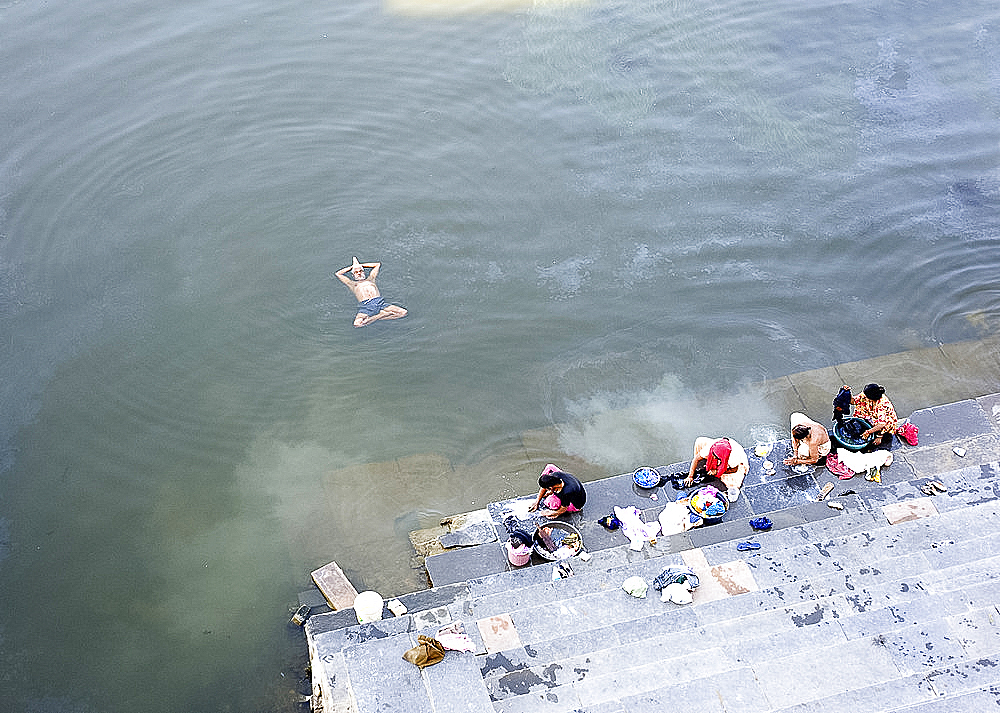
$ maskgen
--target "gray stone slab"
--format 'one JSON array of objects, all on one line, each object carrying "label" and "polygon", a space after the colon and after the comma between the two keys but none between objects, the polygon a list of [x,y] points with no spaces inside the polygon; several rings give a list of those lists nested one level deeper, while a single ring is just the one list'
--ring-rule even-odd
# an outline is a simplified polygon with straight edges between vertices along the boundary
[{"label": "gray stone slab", "polygon": [[761,689],[754,671],[747,666],[727,671],[724,675],[701,678],[674,685],[669,685],[669,672],[660,672],[662,687],[637,695],[623,697],[620,702],[626,711],[656,711],[695,710],[699,713],[760,713],[771,709],[771,703]]},{"label": "gray stone slab", "polygon": [[708,675],[724,679],[726,674],[738,667],[735,661],[723,650],[716,648],[706,648],[673,656],[663,661],[643,661],[633,658],[623,658],[618,666],[611,666],[605,674],[587,676],[574,684],[582,706],[587,707],[625,698],[633,697],[661,689],[668,670],[671,687],[678,687],[693,681],[703,680]]},{"label": "gray stone slab", "polygon": [[558,633],[565,635],[595,629],[638,618],[654,613],[653,608],[661,609],[664,605],[656,598],[636,599],[619,588],[611,591],[600,591],[530,609],[521,609],[511,614],[522,641],[526,645],[551,638]]},{"label": "gray stone slab", "polygon": [[1000,393],[993,393],[981,397],[977,399],[978,402],[986,415],[991,421],[995,429],[1000,433]]},{"label": "gray stone slab", "polygon": [[491,543],[447,551],[427,557],[425,563],[429,578],[435,587],[459,583],[489,574],[504,571],[509,565],[502,546],[498,543]]},{"label": "gray stone slab", "polygon": [[950,696],[934,699],[906,708],[907,713],[982,713],[996,708],[1000,699],[1000,693],[995,685],[986,688],[957,696]]},{"label": "gray stone slab", "polygon": [[765,630],[754,631],[737,645],[724,646],[735,660],[742,664],[752,666],[775,658],[796,655],[811,656],[813,650],[820,649],[835,643],[847,641],[837,620],[822,621],[814,625],[776,632]]},{"label": "gray stone slab", "polygon": [[1000,614],[995,607],[988,607],[946,617],[949,631],[960,643],[968,658],[979,658],[1000,655]]},{"label": "gray stone slab", "polygon": [[448,651],[443,661],[423,669],[424,680],[435,713],[493,713],[493,707],[485,685],[475,656],[469,652]]},{"label": "gray stone slab", "polygon": [[868,686],[852,689],[788,707],[776,706],[776,713],[871,713],[904,709],[908,706],[931,700],[936,695],[924,675],[914,675],[885,681]]},{"label": "gray stone slab", "polygon": [[[936,446],[930,446],[904,451],[901,457],[912,469],[916,477],[932,477],[971,465],[994,462],[1000,449],[1000,437],[990,434],[972,436]],[[957,446],[966,449],[965,457],[957,456],[952,449]]]},{"label": "gray stone slab", "polygon": [[358,711],[362,712],[388,710],[404,713],[434,713],[434,708],[424,683],[420,669],[402,658],[403,653],[417,642],[414,636],[404,635],[369,641],[359,645],[347,647],[343,653]]},{"label": "gray stone slab", "polygon": [[975,400],[967,400],[914,411],[909,420],[919,428],[919,446],[934,446],[960,439],[965,439],[979,435],[997,435],[993,422],[984,411],[981,404]]},{"label": "gray stone slab", "polygon": [[878,644],[886,647],[900,672],[905,675],[924,673],[962,661],[967,657],[965,652],[946,622],[940,619],[929,619],[919,624],[908,626],[880,635],[875,639]]},{"label": "gray stone slab", "polygon": [[932,686],[937,695],[945,695],[954,696],[992,686],[997,684],[1000,667],[1000,656],[994,655],[962,661],[946,667],[939,668],[927,674],[926,679]]},{"label": "gray stone slab", "polygon": [[[807,661],[798,655],[778,657],[755,664],[753,668],[761,689],[770,701],[782,701],[786,706],[820,699],[829,695],[878,684],[898,678],[899,674],[890,654],[884,647],[873,646],[869,640],[842,641],[833,645],[813,650]],[[820,661],[823,665],[812,665]]]},{"label": "gray stone slab", "polygon": [[867,639],[949,615],[961,613],[967,610],[967,605],[958,598],[947,595],[931,595],[896,605],[874,608],[842,618],[841,625],[847,638],[851,640]]},{"label": "gray stone slab", "polygon": [[402,617],[396,617],[375,622],[359,625],[355,622],[353,626],[326,631],[312,635],[312,639],[316,648],[320,653],[339,652],[349,647],[363,644],[369,641],[383,639],[408,633],[413,630],[413,619],[409,614]]},{"label": "gray stone slab", "polygon": [[498,541],[496,526],[491,522],[474,522],[456,531],[444,534],[439,537],[440,544],[445,548],[460,547],[466,547]]}]

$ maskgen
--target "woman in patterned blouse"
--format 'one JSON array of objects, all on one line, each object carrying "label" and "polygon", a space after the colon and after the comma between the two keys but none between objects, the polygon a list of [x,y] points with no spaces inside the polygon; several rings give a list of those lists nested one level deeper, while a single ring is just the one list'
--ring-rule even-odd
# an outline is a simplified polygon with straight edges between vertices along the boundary
[{"label": "woman in patterned blouse", "polygon": [[882,386],[872,383],[864,387],[862,394],[851,397],[851,402],[854,407],[854,416],[865,419],[872,424],[871,428],[863,432],[862,437],[875,436],[872,446],[876,448],[890,448],[891,440],[898,426],[898,420],[894,407],[888,398],[884,396],[885,390]]}]

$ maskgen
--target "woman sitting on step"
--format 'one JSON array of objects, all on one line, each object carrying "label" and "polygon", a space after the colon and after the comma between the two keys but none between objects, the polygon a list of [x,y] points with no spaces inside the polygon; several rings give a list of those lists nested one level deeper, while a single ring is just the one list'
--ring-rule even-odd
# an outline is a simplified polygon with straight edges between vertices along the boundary
[{"label": "woman sitting on step", "polygon": [[549,518],[554,518],[566,513],[580,512],[586,501],[586,493],[581,481],[574,476],[561,470],[553,464],[548,464],[538,479],[540,489],[535,503],[529,507],[529,511],[535,511],[542,503],[549,511],[544,515]]}]

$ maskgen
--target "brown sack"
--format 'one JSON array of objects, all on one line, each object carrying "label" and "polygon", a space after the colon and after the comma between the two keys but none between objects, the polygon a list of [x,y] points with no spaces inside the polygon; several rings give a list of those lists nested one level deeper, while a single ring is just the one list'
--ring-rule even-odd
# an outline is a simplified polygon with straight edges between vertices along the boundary
[{"label": "brown sack", "polygon": [[427,666],[435,664],[443,660],[445,654],[445,650],[442,644],[435,639],[421,634],[418,638],[418,645],[406,651],[403,655],[403,659],[412,663],[422,669]]}]

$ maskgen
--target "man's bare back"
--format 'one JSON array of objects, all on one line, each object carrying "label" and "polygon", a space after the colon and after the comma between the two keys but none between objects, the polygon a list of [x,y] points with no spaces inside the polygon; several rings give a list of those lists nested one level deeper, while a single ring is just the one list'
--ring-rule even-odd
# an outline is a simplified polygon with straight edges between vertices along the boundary
[{"label": "man's bare back", "polygon": [[[354,321],[354,327],[362,327],[379,319],[396,319],[406,316],[407,312],[404,308],[386,302],[381,296],[375,282],[381,264],[377,262],[371,263],[360,263],[354,256],[352,265],[343,268],[335,273],[338,279],[349,288],[360,304],[359,309]],[[370,272],[366,277],[365,268],[369,268]],[[353,279],[345,274],[350,271]]]}]

